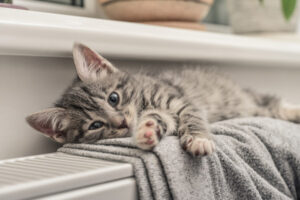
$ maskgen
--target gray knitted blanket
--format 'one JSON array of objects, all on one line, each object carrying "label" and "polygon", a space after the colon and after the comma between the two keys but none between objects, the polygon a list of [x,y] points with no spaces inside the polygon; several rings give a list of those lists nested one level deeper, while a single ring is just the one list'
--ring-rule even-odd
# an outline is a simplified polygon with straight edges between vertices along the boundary
[{"label": "gray knitted blanket", "polygon": [[68,144],[58,150],[62,152],[102,159],[132,163],[133,165],[139,193],[139,198],[144,200],[153,199],[159,200],[166,199],[191,200],[196,199],[203,199],[207,200],[214,199],[222,200],[231,199],[249,199],[253,200],[264,199],[300,199],[300,125],[278,120],[263,118],[250,118],[246,119],[236,119],[212,124],[212,130],[217,147],[217,151],[213,155],[204,157],[194,158],[181,149],[177,136],[166,136],[152,152],[147,152],[137,149],[130,138],[104,140],[94,144]]}]

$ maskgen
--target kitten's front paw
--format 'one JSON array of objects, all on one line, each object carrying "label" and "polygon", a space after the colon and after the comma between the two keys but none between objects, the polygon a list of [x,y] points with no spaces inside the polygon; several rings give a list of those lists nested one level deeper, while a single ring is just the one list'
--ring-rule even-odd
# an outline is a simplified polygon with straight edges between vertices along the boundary
[{"label": "kitten's front paw", "polygon": [[203,156],[204,155],[208,155],[212,154],[215,150],[215,145],[213,141],[207,138],[197,137],[190,136],[188,137],[183,138],[182,145],[185,150],[190,153],[194,156],[199,156],[199,155]]},{"label": "kitten's front paw", "polygon": [[161,135],[161,131],[155,120],[149,119],[144,121],[140,124],[140,125],[137,131],[137,133],[135,137],[136,142],[138,147],[142,149],[148,150],[152,149],[155,145],[157,145],[160,139]]}]

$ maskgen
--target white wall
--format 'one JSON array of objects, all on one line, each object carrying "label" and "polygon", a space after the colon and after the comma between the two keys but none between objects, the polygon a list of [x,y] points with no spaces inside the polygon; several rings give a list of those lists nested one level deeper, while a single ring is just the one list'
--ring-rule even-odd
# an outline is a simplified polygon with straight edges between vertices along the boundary
[{"label": "white wall", "polygon": [[[53,142],[39,134],[28,126],[24,119],[26,115],[44,108],[50,107],[68,85],[75,75],[75,70],[71,59],[63,58],[50,58],[30,57],[8,56],[0,56],[0,155],[0,159],[17,157],[55,151],[58,146]],[[278,94],[294,102],[300,102],[300,94],[298,88],[300,84],[300,69],[267,68],[239,66],[221,66],[215,65],[215,67],[227,73],[244,86],[251,86],[261,91],[267,91]],[[120,66],[129,71],[135,71],[142,67],[146,70],[162,70],[161,65],[167,70],[180,70],[183,64],[180,63],[134,61],[115,61],[116,65]]]}]

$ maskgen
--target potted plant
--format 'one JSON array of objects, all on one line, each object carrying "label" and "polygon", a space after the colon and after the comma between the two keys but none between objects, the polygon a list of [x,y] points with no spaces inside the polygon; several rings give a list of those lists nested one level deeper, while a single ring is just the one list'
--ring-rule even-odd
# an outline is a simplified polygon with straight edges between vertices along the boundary
[{"label": "potted plant", "polygon": [[269,32],[274,31],[278,32],[287,31],[295,31],[297,27],[299,6],[297,4],[297,0],[259,0],[255,1],[243,0],[227,0],[228,8],[228,12],[232,29],[236,33],[262,32]]},{"label": "potted plant", "polygon": [[[286,20],[289,20],[293,14],[296,7],[297,1],[298,0],[281,0],[281,9],[284,16]],[[262,5],[264,2],[264,0],[259,0]]]}]

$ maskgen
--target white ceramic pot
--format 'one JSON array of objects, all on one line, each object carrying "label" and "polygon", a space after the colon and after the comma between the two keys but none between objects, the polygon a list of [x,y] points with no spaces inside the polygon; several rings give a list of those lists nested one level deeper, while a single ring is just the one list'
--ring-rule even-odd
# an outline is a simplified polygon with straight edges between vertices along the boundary
[{"label": "white ceramic pot", "polygon": [[295,31],[297,27],[298,21],[299,5],[295,10],[293,16],[288,20],[285,19],[282,11],[281,4],[281,0],[264,0],[264,3],[262,4],[257,0],[227,0],[228,7],[228,11],[230,22],[233,32],[238,33],[261,32],[272,32]]}]

